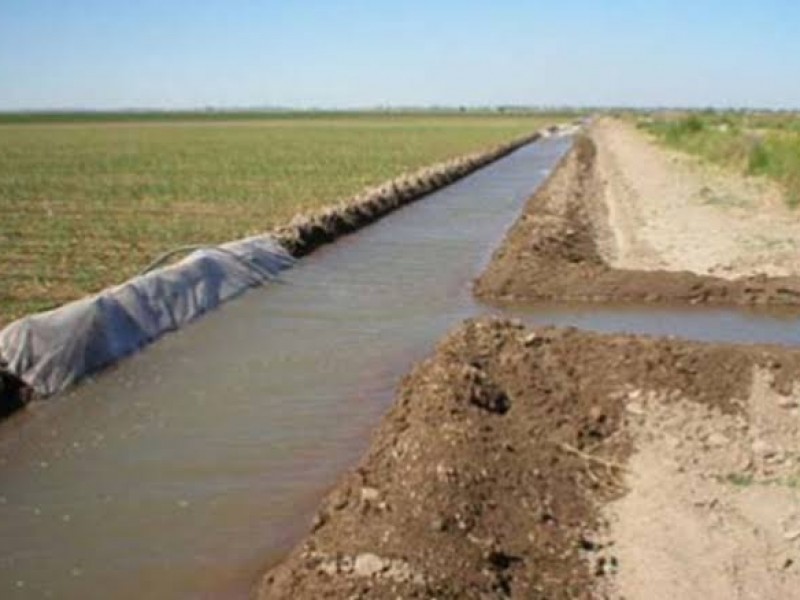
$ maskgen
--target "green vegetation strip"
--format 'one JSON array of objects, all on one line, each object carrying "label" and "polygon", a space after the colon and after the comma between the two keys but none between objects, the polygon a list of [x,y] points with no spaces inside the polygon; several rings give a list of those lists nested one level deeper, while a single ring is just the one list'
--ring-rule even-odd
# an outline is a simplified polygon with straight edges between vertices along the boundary
[{"label": "green vegetation strip", "polygon": [[212,244],[262,232],[287,221],[295,213],[332,204],[380,182],[432,163],[507,141],[554,121],[551,115],[387,115],[281,116],[277,118],[185,120],[181,118],[147,121],[87,122],[83,119],[0,124],[0,249],[0,327],[25,313],[52,307],[131,277],[159,253],[183,244]]},{"label": "green vegetation strip", "polygon": [[746,174],[764,176],[778,182],[785,191],[787,204],[792,207],[800,206],[800,115],[785,113],[762,114],[706,111],[701,113],[662,115],[640,121],[640,127],[652,132],[667,145],[696,155],[715,163],[734,168]]}]

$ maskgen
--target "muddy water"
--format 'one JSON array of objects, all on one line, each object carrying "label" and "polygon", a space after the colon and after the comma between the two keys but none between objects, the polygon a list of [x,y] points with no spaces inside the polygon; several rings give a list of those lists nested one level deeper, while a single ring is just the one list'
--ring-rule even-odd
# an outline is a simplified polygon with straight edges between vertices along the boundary
[{"label": "muddy water", "polygon": [[666,305],[651,305],[641,306],[626,304],[543,303],[532,306],[510,308],[504,311],[504,315],[515,317],[530,325],[552,325],[566,327],[570,326],[593,331],[608,333],[632,333],[659,336],[669,336],[709,342],[742,343],[758,343],[800,346],[800,316],[797,310],[777,308],[765,308],[745,310],[704,306]]},{"label": "muddy water", "polygon": [[259,572],[289,547],[304,529],[324,489],[362,452],[400,377],[455,323],[482,310],[471,300],[470,284],[530,194],[568,148],[568,138],[550,138],[527,147],[352,236],[314,253],[285,275],[285,283],[256,290],[64,396],[38,405],[0,425],[0,598],[246,597]]}]

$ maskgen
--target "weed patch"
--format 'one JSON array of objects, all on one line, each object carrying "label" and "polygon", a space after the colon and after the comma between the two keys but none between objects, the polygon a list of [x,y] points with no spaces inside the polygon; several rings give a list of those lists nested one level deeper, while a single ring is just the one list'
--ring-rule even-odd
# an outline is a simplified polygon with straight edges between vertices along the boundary
[{"label": "weed patch", "polygon": [[766,177],[779,183],[785,192],[787,206],[796,207],[800,202],[800,116],[795,114],[775,115],[752,115],[740,113],[719,113],[709,112],[678,116],[652,118],[639,122],[640,127],[652,133],[665,144],[697,156],[705,160],[731,168],[747,174]]}]

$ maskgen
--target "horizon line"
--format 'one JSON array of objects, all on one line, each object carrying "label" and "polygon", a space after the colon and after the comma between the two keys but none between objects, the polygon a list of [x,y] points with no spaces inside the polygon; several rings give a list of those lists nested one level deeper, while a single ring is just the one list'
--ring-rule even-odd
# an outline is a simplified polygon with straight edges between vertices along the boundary
[{"label": "horizon line", "polygon": [[533,112],[605,112],[621,110],[639,112],[657,112],[674,111],[697,112],[709,111],[720,112],[799,112],[800,107],[713,105],[607,105],[552,104],[542,105],[505,103],[487,105],[469,105],[449,104],[415,105],[321,106],[246,105],[238,106],[204,106],[173,108],[155,106],[110,108],[98,107],[63,107],[0,109],[0,115],[6,116],[25,115],[101,115],[134,114],[214,114],[239,113],[346,113],[369,112],[373,113],[424,112],[496,112],[514,111]]}]

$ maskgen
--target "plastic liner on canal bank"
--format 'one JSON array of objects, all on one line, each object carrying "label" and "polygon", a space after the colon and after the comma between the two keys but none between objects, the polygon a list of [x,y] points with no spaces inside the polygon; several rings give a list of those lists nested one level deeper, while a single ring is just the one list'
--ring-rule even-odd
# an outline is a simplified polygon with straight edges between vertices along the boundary
[{"label": "plastic liner on canal bank", "polygon": [[133,353],[168,332],[175,330],[251,287],[260,284],[292,264],[291,258],[305,255],[321,245],[369,224],[401,206],[451,183],[543,135],[536,132],[505,144],[446,161],[394,179],[334,206],[301,215],[269,234],[195,252],[177,265],[159,270],[54,310],[21,319],[0,332],[0,417],[22,406],[33,393],[43,397],[62,391],[76,380]]},{"label": "plastic liner on canal bank", "polygon": [[363,452],[372,429],[388,405],[398,380],[458,321],[480,313],[469,287],[533,190],[546,178],[571,144],[570,138],[553,137],[531,144],[352,235],[320,249],[281,274],[285,284],[263,286],[223,306],[213,318],[199,320],[102,374],[47,402],[36,402],[0,424],[0,597],[92,598],[107,591],[117,598],[166,597],[246,597],[267,564],[283,555],[300,535],[326,487]]},{"label": "plastic liner on canal bank", "polygon": [[284,249],[267,236],[260,236],[213,248],[197,250],[176,264],[138,276],[123,284],[48,312],[38,314],[16,321],[0,332],[0,354],[5,358],[7,370],[31,387],[42,398],[62,391],[76,380],[138,350],[167,332],[175,330],[256,285],[262,284],[293,264],[294,260]]}]

